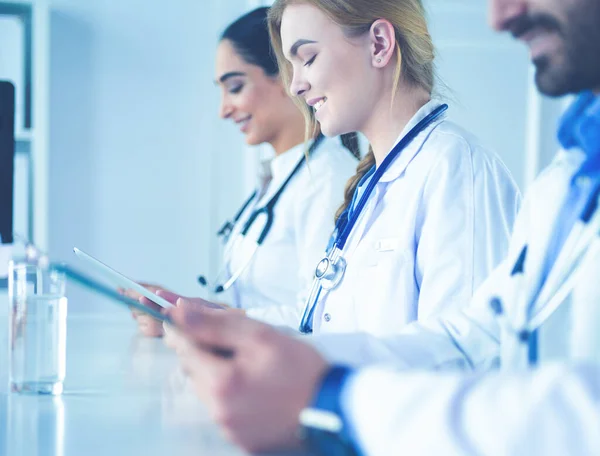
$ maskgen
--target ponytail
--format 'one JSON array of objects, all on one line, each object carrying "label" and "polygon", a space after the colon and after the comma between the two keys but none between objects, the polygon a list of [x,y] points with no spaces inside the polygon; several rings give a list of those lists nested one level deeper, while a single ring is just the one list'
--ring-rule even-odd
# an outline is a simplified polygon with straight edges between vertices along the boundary
[{"label": "ponytail", "polygon": [[336,212],[335,217],[336,222],[342,214],[350,205],[357,187],[361,180],[376,163],[372,148],[370,146],[369,151],[359,163],[355,175],[349,179],[346,185],[344,193],[344,202]]}]

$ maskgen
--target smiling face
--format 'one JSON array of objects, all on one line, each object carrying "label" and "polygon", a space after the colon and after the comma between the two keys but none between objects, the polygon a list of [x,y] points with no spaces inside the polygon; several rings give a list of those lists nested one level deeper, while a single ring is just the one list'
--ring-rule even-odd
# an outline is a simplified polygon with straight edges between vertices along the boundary
[{"label": "smiling face", "polygon": [[521,40],[529,47],[531,59],[536,68],[536,82],[540,91],[545,94],[555,96],[578,92],[587,89],[600,89],[600,2],[596,0],[490,0],[490,19],[494,28],[510,32],[517,39]]},{"label": "smiling face", "polygon": [[221,89],[221,98],[220,117],[235,122],[245,135],[246,143],[250,145],[256,145],[266,142],[271,142],[280,132],[283,127],[281,112],[288,112],[292,103],[284,90],[279,78],[267,76],[263,69],[259,66],[247,63],[237,52],[229,40],[225,39],[218,44],[216,59],[216,82]]},{"label": "smiling face", "polygon": [[372,111],[374,101],[382,87],[382,80],[374,70],[371,61],[370,43],[368,34],[350,38],[344,34],[343,29],[332,21],[319,8],[303,3],[288,5],[283,13],[280,31],[282,48],[286,59],[291,63],[293,75],[290,87],[291,93],[302,98],[315,112],[316,119],[320,124],[322,132],[329,137],[354,131],[361,131]]}]

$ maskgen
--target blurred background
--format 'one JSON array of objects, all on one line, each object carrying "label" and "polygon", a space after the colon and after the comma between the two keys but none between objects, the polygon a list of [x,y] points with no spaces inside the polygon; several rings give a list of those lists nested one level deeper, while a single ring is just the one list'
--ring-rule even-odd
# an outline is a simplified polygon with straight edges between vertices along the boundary
[{"label": "blurred background", "polygon": [[[214,275],[220,260],[220,246],[214,235],[224,220],[231,217],[251,190],[259,156],[269,151],[246,147],[239,129],[218,118],[219,92],[214,83],[214,57],[219,34],[227,24],[246,11],[271,2],[246,0],[30,0],[0,0],[0,80],[10,80],[16,86],[14,231],[27,236],[57,260],[76,262],[71,250],[76,245],[133,278],[156,282],[184,294],[203,295],[196,279],[199,273]],[[424,0],[438,52],[438,74],[447,88],[440,93],[450,104],[449,116],[477,135],[501,155],[523,191],[556,151],[555,126],[567,100],[542,99],[535,91],[526,50],[507,36],[497,35],[486,26],[486,0]],[[79,290],[71,290],[71,313],[108,312],[112,309]]]}]

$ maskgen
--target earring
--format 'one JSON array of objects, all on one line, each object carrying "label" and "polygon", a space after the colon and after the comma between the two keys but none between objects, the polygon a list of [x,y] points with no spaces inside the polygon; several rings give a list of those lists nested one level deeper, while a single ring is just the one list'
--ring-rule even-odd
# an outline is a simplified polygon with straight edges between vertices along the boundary
[{"label": "earring", "polygon": [[376,61],[377,63],[381,63],[382,59],[380,58],[379,57]]}]

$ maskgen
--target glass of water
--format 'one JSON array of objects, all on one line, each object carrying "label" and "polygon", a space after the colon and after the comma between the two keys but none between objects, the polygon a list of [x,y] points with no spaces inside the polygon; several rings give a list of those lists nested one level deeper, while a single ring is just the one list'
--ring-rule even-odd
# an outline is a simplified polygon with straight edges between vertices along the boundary
[{"label": "glass of water", "polygon": [[65,375],[66,353],[66,331],[67,299],[65,295],[66,278],[64,274],[32,263],[11,261],[9,265],[9,300],[10,304],[9,327],[9,379],[11,391],[15,392],[35,394],[62,394]]}]

